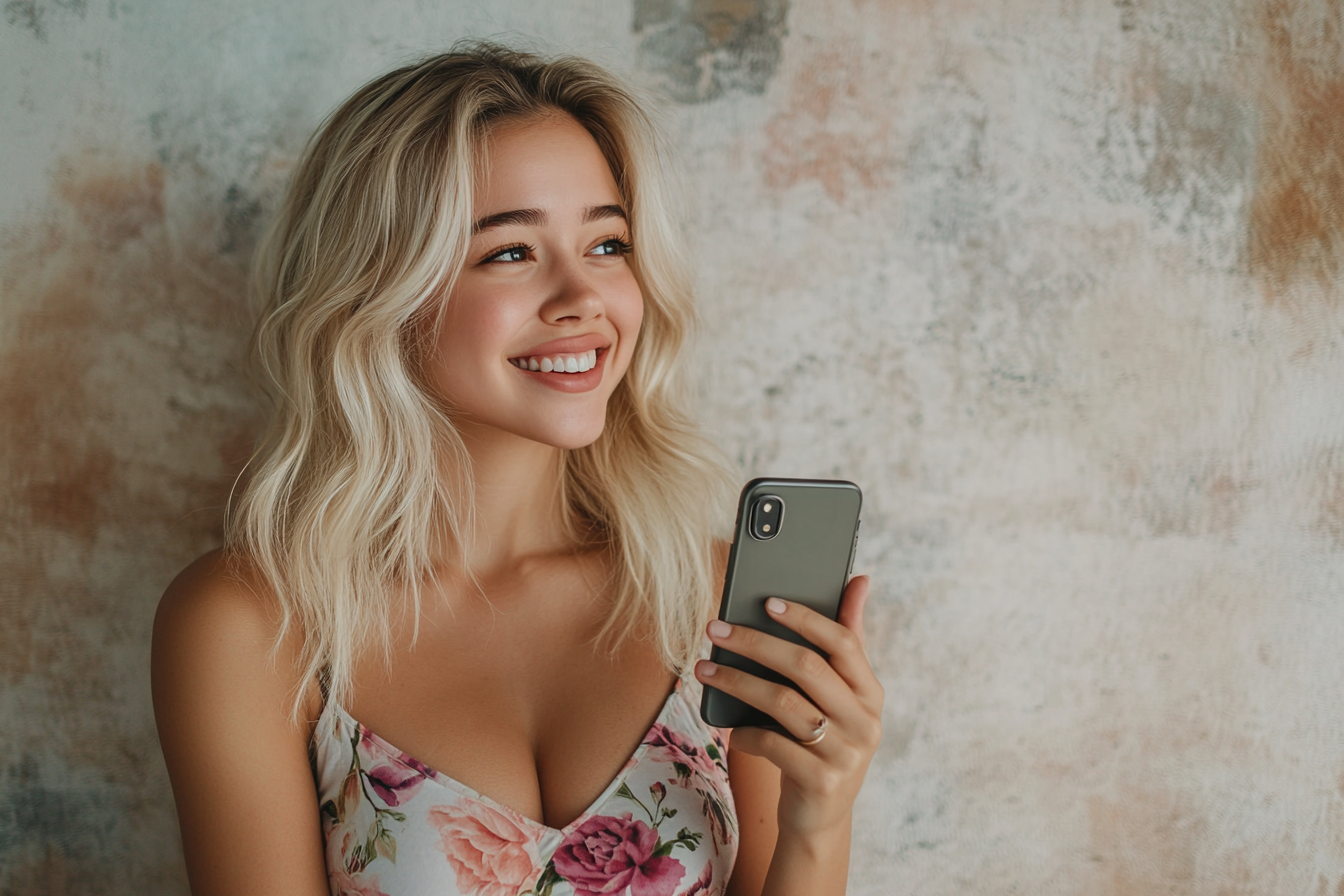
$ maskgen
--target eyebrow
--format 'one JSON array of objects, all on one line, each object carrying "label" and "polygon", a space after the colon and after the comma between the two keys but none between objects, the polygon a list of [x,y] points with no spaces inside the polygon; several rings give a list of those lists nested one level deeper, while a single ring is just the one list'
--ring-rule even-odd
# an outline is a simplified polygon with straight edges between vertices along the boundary
[{"label": "eyebrow", "polygon": [[612,204],[607,205],[588,207],[582,223],[586,224],[605,219],[618,217],[624,220],[628,220],[627,216],[624,210],[620,205]]},{"label": "eyebrow", "polygon": [[[473,235],[493,228],[514,225],[532,226],[537,227],[545,225],[548,219],[547,213],[539,209],[517,209],[486,216],[479,219],[474,223],[472,230]],[[611,218],[628,219],[621,205],[609,204],[588,207],[583,218],[584,224]]]}]

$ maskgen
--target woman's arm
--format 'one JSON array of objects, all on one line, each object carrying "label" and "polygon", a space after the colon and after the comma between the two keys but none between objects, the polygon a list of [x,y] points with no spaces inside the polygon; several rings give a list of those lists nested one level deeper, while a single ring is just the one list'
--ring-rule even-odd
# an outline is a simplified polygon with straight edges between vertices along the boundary
[{"label": "woman's arm", "polygon": [[[730,780],[738,810],[741,835],[738,863],[728,886],[731,896],[822,896],[845,893],[849,859],[852,807],[880,738],[883,690],[865,655],[861,617],[869,591],[868,577],[860,575],[847,585],[837,623],[799,604],[783,602],[784,612],[770,611],[773,617],[825,651],[827,659],[804,647],[740,626],[718,635],[712,622],[710,636],[715,643],[789,676],[805,693],[736,670],[701,661],[696,677],[772,715],[798,739],[761,728],[735,728],[730,741]],[[819,717],[828,720],[823,738],[810,747],[797,742],[810,738]]]},{"label": "woman's arm", "polygon": [[289,722],[289,709],[298,681],[291,650],[272,651],[276,629],[274,609],[251,587],[227,575],[221,554],[215,551],[188,567],[169,587],[160,604],[154,624],[152,659],[153,698],[160,740],[175,797],[191,891],[196,896],[243,893],[294,896],[321,896],[328,893],[319,810],[307,752],[310,725]]}]

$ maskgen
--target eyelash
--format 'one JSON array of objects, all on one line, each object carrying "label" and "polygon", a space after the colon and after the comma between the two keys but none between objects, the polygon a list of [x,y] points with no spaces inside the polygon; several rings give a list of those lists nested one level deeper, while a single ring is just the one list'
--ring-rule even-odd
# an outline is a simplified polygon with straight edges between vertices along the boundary
[{"label": "eyelash", "polygon": [[633,246],[631,242],[616,236],[612,236],[603,240],[599,245],[600,246],[612,243],[616,244],[618,251],[613,255],[620,256],[624,256],[630,254],[633,250]]},{"label": "eyelash", "polygon": [[[482,260],[482,264],[490,264],[504,254],[521,250],[529,254],[535,251],[533,246],[523,243],[518,243],[493,250]],[[629,254],[634,250],[631,242],[616,236],[611,236],[599,242],[598,247],[614,243],[618,250],[614,253],[604,253],[605,256],[624,256]],[[504,262],[508,263],[518,263],[516,262]]]},{"label": "eyelash", "polygon": [[535,248],[522,242],[492,250],[481,262],[487,264],[493,262],[501,256],[507,253],[523,250],[530,255]]}]

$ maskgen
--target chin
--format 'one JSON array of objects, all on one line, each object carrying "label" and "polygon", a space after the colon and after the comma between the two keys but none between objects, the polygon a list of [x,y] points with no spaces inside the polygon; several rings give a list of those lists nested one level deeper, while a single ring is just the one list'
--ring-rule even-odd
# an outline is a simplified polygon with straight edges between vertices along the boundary
[{"label": "chin", "polygon": [[600,426],[594,429],[587,429],[570,433],[566,433],[550,439],[545,439],[546,443],[558,448],[566,450],[575,450],[587,447],[595,443],[604,431],[604,427]]},{"label": "chin", "polygon": [[521,431],[515,430],[517,434],[534,441],[556,448],[567,450],[573,450],[586,447],[597,441],[605,430],[605,415],[594,420],[585,420],[543,421],[541,426],[533,426]]}]

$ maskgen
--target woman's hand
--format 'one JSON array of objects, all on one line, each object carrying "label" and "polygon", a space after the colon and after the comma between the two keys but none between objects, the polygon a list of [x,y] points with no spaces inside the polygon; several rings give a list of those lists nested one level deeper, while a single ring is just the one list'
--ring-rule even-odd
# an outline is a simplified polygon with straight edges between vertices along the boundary
[{"label": "woman's hand", "polygon": [[[843,596],[837,622],[802,605],[770,597],[765,607],[774,620],[798,633],[825,652],[826,658],[807,648],[755,630],[714,620],[707,629],[712,642],[794,680],[802,692],[725,666],[702,660],[695,669],[698,679],[774,717],[793,737],[765,728],[741,728],[733,730],[731,748],[766,759],[781,770],[778,818],[780,838],[809,840],[843,830],[847,836],[852,807],[881,736],[881,709],[885,693],[866,656],[861,617],[870,590],[867,576],[852,578]],[[820,725],[823,736],[809,746],[799,742],[816,739]]]}]

